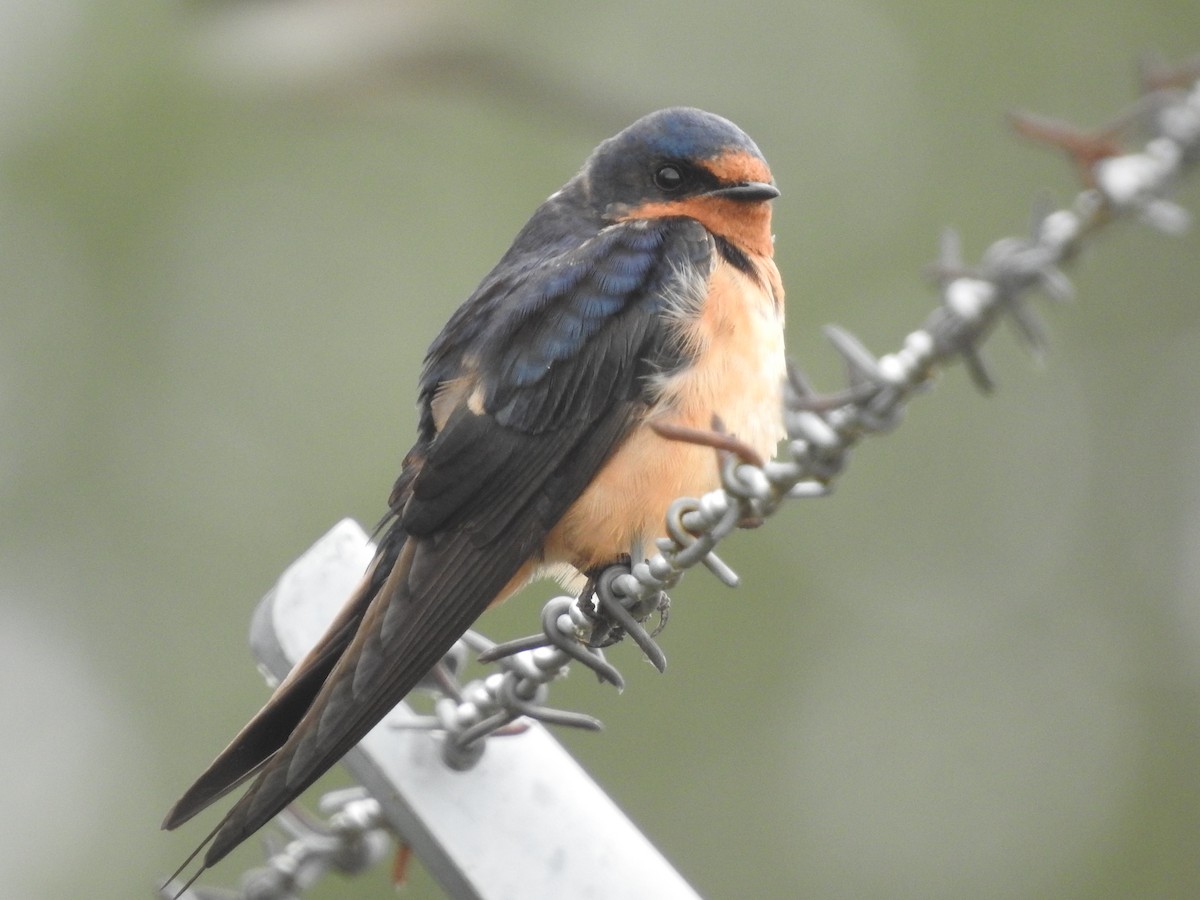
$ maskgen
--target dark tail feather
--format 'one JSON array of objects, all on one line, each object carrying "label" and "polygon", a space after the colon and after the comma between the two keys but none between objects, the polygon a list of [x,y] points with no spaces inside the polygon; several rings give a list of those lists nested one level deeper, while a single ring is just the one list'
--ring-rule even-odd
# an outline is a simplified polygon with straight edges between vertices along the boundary
[{"label": "dark tail feather", "polygon": [[[464,535],[425,539],[409,538],[364,616],[358,632],[288,742],[261,768],[252,784],[233,807],[209,847],[204,864],[212,866],[295,798],[366,735],[427,673],[480,614],[527,565],[519,554],[528,544],[536,545],[522,529],[515,529],[502,540],[478,548]],[[523,523],[528,530],[541,525],[534,522]]]},{"label": "dark tail feather", "polygon": [[[358,587],[344,605],[319,641],[279,685],[269,700],[168,812],[162,827],[169,830],[181,825],[256,773],[278,750],[303,718],[330,672],[352,639],[373,597],[391,568],[403,540],[394,534],[381,547]],[[234,813],[232,808],[170,876],[162,887],[167,888],[206,849]],[[181,898],[211,865],[206,859],[174,894],[174,900]]]},{"label": "dark tail feather", "polygon": [[[182,824],[252,776],[284,743],[308,710],[330,672],[353,637],[374,593],[378,590],[376,573],[388,573],[391,560],[382,560],[378,555],[354,594],[349,598],[318,643],[293,669],[264,706],[219,755],[168,812],[161,827],[170,830]],[[394,555],[395,548],[388,546],[389,555]]]},{"label": "dark tail feather", "polygon": [[[160,888],[160,892],[173,883],[180,875],[206,847],[225,823],[226,815],[209,833],[203,840],[167,879]],[[208,863],[202,863],[196,872],[192,874],[174,894],[172,900],[179,900],[200,877],[208,867]]]},{"label": "dark tail feather", "polygon": [[173,829],[187,821],[250,777],[276,752],[305,713],[336,660],[336,654],[319,661],[274,694],[269,702],[241,731],[172,807],[161,824],[164,829]]}]

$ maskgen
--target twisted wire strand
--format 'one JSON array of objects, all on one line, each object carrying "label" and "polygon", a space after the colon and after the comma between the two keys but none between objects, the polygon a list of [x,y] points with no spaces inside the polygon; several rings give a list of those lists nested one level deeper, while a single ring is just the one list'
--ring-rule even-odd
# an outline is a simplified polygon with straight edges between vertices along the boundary
[{"label": "twisted wire strand", "polygon": [[[940,303],[894,352],[877,357],[845,329],[828,325],[825,334],[846,365],[849,388],[823,396],[793,367],[784,390],[786,441],[774,460],[759,461],[714,425],[713,434],[663,434],[667,438],[711,445],[720,456],[721,488],[698,498],[680,498],[671,505],[655,556],[605,570],[581,597],[557,596],[542,607],[540,634],[499,645],[469,631],[445,660],[441,677],[425,683],[438,693],[432,716],[410,716],[392,726],[429,728],[443,734],[443,758],[452,768],[467,769],[481,757],[487,736],[521,731],[521,718],[595,730],[602,726],[594,717],[545,705],[549,687],[575,661],[620,690],[625,681],[600,648],[630,636],[661,671],[667,661],[643,623],[656,612],[666,622],[667,594],[687,570],[701,563],[727,585],[736,585],[739,577],[713,551],[720,541],[740,525],[763,522],[787,500],[825,496],[848,462],[849,451],[863,438],[896,428],[909,401],[947,364],[961,359],[974,383],[985,392],[994,385],[979,348],[999,321],[1006,318],[1035,356],[1045,350],[1044,327],[1027,302],[1035,290],[1059,302],[1073,297],[1073,287],[1061,269],[1094,233],[1117,219],[1132,218],[1172,236],[1187,229],[1191,216],[1166,196],[1175,183],[1200,160],[1200,63],[1199,59],[1173,70],[1158,68],[1143,71],[1144,94],[1110,126],[1090,135],[1053,121],[1025,115],[1017,130],[1052,140],[1076,158],[1086,186],[1064,209],[1035,208],[1029,235],[996,240],[973,268],[964,264],[957,234],[945,231],[932,272],[939,287]],[[320,805],[330,818],[323,824],[291,809],[275,822],[289,839],[282,847],[277,840],[267,864],[244,875],[238,892],[191,888],[191,900],[292,900],[331,869],[353,874],[373,864],[385,853],[388,840],[378,803],[359,788],[325,795]],[[455,680],[469,650],[498,669],[459,688]],[[1112,136],[1140,124],[1150,134],[1139,151],[1118,152]]]},{"label": "twisted wire strand", "polygon": [[[902,341],[901,348],[878,358],[845,329],[827,325],[825,335],[845,363],[850,386],[837,394],[821,396],[793,366],[785,390],[786,441],[774,460],[759,462],[726,437],[674,434],[664,437],[713,445],[721,458],[721,488],[698,498],[681,497],[670,506],[657,554],[628,566],[609,567],[588,595],[552,598],[542,611],[542,633],[497,647],[473,635],[482,662],[500,661],[503,671],[466,686],[462,703],[440,700],[438,722],[445,733],[444,752],[448,764],[460,766],[478,758],[480,738],[525,716],[556,724],[598,729],[595,718],[544,706],[547,687],[575,660],[621,689],[624,679],[594,646],[601,631],[610,643],[628,633],[661,671],[666,658],[641,623],[653,612],[666,613],[666,594],[689,568],[701,563],[728,586],[737,585],[739,576],[713,552],[718,543],[741,524],[763,522],[788,499],[824,497],[847,464],[850,450],[864,438],[896,428],[909,401],[947,364],[961,359],[974,383],[985,393],[995,385],[979,349],[1000,319],[1008,319],[1021,340],[1037,358],[1045,351],[1045,330],[1028,301],[1034,291],[1060,302],[1073,297],[1073,286],[1061,269],[1099,229],[1121,218],[1133,218],[1169,235],[1181,234],[1190,224],[1189,213],[1166,197],[1173,186],[1200,158],[1200,62],[1191,62],[1172,73],[1161,70],[1143,75],[1146,92],[1110,126],[1090,135],[1051,120],[1024,117],[1029,132],[1061,146],[1075,157],[1086,186],[1066,208],[1052,209],[1037,203],[1028,235],[1002,238],[991,244],[975,267],[965,265],[958,236],[949,229],[942,235],[938,257],[931,270],[939,288],[940,304]],[[1139,126],[1150,134],[1139,151],[1121,153],[1112,134]]]}]

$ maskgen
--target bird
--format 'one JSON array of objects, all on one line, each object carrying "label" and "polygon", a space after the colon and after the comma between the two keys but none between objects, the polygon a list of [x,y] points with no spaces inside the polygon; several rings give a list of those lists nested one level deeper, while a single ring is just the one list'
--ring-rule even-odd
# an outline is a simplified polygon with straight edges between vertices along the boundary
[{"label": "bird", "polygon": [[162,827],[173,830],[246,781],[250,785],[176,874],[204,853],[189,885],[294,800],[364,737],[440,660],[482,613],[537,577],[578,582],[635,552],[652,553],[673,499],[700,495],[720,485],[717,457],[709,448],[667,438],[660,426],[709,431],[717,420],[725,433],[767,458],[783,436],[784,290],[773,256],[772,201],[780,195],[763,154],[745,132],[725,118],[695,108],[671,107],[645,116],[597,146],[577,173],[538,207],[492,270],[454,313],[427,350],[418,385],[418,434],[390,494],[376,552],[360,583],[319,641],[278,686],[268,701],[171,808]]}]

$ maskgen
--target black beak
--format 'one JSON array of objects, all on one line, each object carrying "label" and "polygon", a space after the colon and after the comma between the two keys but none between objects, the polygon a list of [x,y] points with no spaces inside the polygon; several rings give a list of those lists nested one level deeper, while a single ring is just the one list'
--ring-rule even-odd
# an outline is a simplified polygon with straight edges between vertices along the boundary
[{"label": "black beak", "polygon": [[742,202],[759,202],[772,200],[780,196],[780,192],[774,185],[763,182],[748,182],[721,188],[706,192],[710,196],[720,197]]}]

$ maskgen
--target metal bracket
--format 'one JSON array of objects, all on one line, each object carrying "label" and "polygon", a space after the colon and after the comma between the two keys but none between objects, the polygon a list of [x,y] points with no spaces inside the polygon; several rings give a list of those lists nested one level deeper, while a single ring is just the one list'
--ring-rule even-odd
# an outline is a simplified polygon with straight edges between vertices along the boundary
[{"label": "metal bracket", "polygon": [[[445,765],[437,732],[396,726],[415,714],[403,703],[343,759],[347,768],[381,805],[383,817],[452,897],[491,900],[514,898],[602,897],[617,900],[697,898],[694,890],[540,723],[531,722],[522,733],[489,739],[484,757],[466,772]],[[251,627],[251,645],[266,675],[277,682],[311,648],[350,593],[374,551],[368,537],[355,521],[342,520],[287,569],[258,607]]]}]

